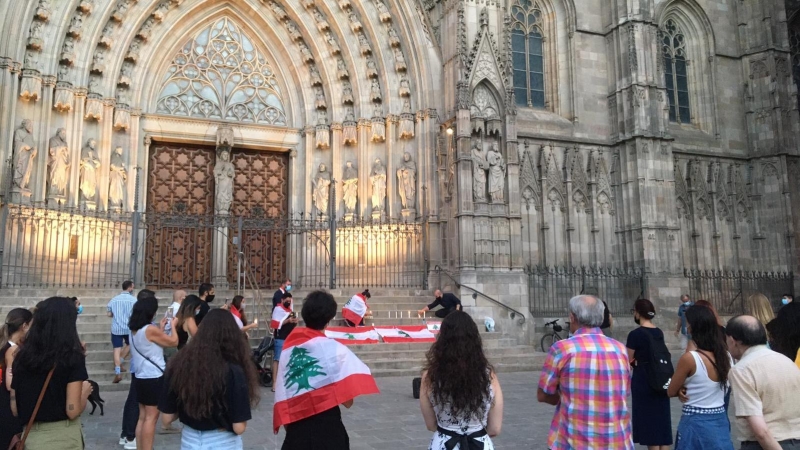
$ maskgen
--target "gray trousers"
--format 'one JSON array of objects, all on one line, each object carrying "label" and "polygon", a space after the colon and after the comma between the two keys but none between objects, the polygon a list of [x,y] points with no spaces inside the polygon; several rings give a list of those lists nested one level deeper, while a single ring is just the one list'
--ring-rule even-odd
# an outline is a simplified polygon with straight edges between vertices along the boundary
[{"label": "gray trousers", "polygon": [[[783,450],[800,450],[800,439],[790,439],[788,440],[780,441],[779,444]],[[743,441],[740,448],[742,450],[763,450],[763,447],[756,441]]]}]

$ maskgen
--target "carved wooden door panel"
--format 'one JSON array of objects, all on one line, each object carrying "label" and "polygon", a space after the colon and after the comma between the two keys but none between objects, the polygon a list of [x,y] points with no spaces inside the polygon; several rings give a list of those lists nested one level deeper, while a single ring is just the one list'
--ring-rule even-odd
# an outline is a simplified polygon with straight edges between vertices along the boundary
[{"label": "carved wooden door panel", "polygon": [[147,285],[157,287],[187,288],[196,289],[200,283],[210,281],[211,275],[214,198],[214,181],[213,170],[215,150],[209,147],[170,145],[154,145],[149,156],[149,165],[147,185],[147,212],[144,217],[146,232],[145,267],[145,280]]},{"label": "carved wooden door panel", "polygon": [[[244,261],[254,281],[261,287],[266,288],[279,285],[286,274],[286,245],[288,226],[288,158],[286,153],[239,150],[233,150],[232,161],[236,171],[231,216],[244,217],[242,231],[242,250],[244,254]],[[237,248],[233,243],[233,238],[239,233],[233,228],[229,234],[228,269],[228,279],[231,284],[236,284],[237,268]]]}]

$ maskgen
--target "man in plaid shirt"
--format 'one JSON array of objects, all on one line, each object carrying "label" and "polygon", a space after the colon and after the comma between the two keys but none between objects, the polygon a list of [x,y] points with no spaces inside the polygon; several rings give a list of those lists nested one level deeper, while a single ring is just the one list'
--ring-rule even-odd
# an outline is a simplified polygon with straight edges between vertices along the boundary
[{"label": "man in plaid shirt", "polygon": [[620,342],[605,336],[599,328],[604,318],[604,306],[601,300],[593,296],[582,295],[569,299],[569,310],[571,337],[554,343],[550,349],[540,377],[537,395],[538,401],[556,406],[548,437],[548,449],[556,450],[634,450],[631,426],[631,417],[626,401],[630,386],[630,366],[625,346]]}]

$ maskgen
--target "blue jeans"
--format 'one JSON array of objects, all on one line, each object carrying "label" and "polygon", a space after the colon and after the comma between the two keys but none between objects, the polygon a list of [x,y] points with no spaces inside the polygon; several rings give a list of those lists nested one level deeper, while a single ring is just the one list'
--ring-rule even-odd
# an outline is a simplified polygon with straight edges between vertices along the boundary
[{"label": "blue jeans", "polygon": [[202,431],[195,430],[185,425],[182,431],[181,450],[218,450],[222,449],[229,450],[243,450],[242,437],[231,432],[222,430]]},{"label": "blue jeans", "polygon": [[284,342],[284,340],[282,339],[275,339],[274,344],[274,354],[273,358],[275,361],[279,361],[281,355]]}]

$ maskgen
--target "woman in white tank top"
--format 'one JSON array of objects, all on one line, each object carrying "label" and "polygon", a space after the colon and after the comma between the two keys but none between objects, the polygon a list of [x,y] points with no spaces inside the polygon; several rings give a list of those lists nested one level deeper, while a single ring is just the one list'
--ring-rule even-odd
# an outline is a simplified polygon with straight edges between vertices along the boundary
[{"label": "woman in white tank top", "polygon": [[682,355],[679,361],[668,390],[669,397],[676,397],[684,390],[685,401],[675,441],[675,450],[734,450],[730,437],[730,425],[725,404],[725,397],[729,387],[728,376],[732,363],[721,335],[714,314],[707,306],[694,305],[686,311],[689,332],[698,350],[688,352]]}]

